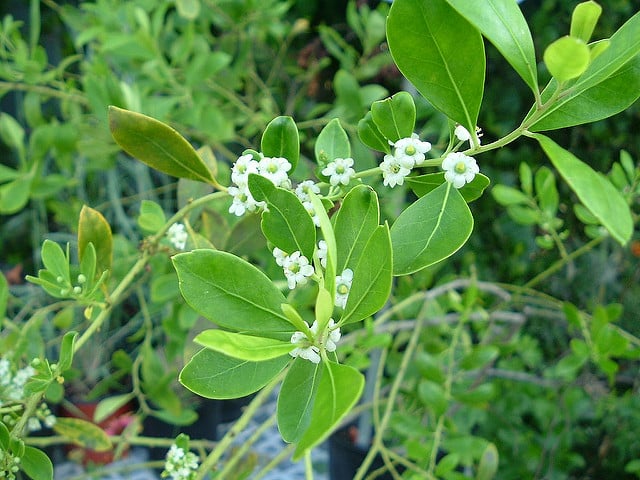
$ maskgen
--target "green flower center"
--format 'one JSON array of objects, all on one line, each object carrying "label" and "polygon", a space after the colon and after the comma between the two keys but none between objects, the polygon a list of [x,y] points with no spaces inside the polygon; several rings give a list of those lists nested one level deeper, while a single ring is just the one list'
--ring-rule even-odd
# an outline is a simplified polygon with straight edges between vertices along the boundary
[{"label": "green flower center", "polygon": [[455,165],[454,169],[456,173],[461,174],[465,173],[467,169],[465,162],[461,161],[460,161]]},{"label": "green flower center", "polygon": [[410,156],[414,155],[416,153],[416,149],[415,146],[411,145],[410,145],[405,148],[405,154],[406,154]]},{"label": "green flower center", "polygon": [[345,284],[341,284],[337,286],[337,292],[342,295],[347,295],[345,294],[349,293],[349,287]]}]

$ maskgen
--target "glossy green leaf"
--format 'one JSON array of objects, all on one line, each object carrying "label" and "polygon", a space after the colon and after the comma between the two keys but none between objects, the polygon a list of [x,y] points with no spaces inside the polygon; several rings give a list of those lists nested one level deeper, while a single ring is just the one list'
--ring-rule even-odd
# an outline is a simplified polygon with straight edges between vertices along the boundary
[{"label": "glossy green leaf", "polygon": [[316,228],[311,217],[302,204],[298,197],[291,191],[276,187],[271,181],[259,175],[249,174],[249,188],[254,198],[258,201],[266,201],[268,205],[268,211],[263,211],[261,227],[266,238],[274,245],[289,254],[299,250],[308,259],[312,258],[315,245]]},{"label": "glossy green leaf", "polygon": [[323,128],[317,138],[314,149],[316,161],[321,168],[337,158],[347,158],[351,157],[351,146],[346,132],[341,125],[338,118],[334,118]]},{"label": "glossy green leaf", "polygon": [[492,188],[491,193],[494,198],[500,205],[505,206],[524,204],[529,204],[529,197],[519,190],[515,188],[504,185],[496,185]]},{"label": "glossy green leaf", "polygon": [[581,3],[576,6],[572,14],[570,30],[570,35],[585,42],[589,42],[602,11],[602,7],[597,3],[591,0]]},{"label": "glossy green leaf", "polygon": [[286,301],[283,295],[267,276],[254,266],[240,258],[226,252],[209,250],[195,250],[191,252],[178,254],[172,258],[178,275],[181,292],[187,303],[196,311],[208,319],[227,329],[249,333],[255,332],[265,336],[284,339],[289,339],[291,332],[291,325],[279,306]]},{"label": "glossy green leaf", "polygon": [[371,109],[372,119],[384,137],[390,141],[395,142],[402,138],[411,137],[415,127],[416,111],[415,105],[412,96],[407,92],[401,91],[390,97],[373,103]]},{"label": "glossy green leaf", "polygon": [[194,339],[195,342],[205,347],[219,352],[234,358],[256,362],[273,359],[287,354],[295,348],[289,341],[281,341],[262,337],[224,331],[217,329],[210,329],[199,333]]},{"label": "glossy green leaf", "polygon": [[369,239],[378,226],[379,222],[379,206],[376,192],[370,186],[358,185],[350,190],[343,200],[341,207],[335,217],[334,228],[337,252],[337,261],[336,270],[339,274],[346,268],[354,269],[358,263],[363,250]]},{"label": "glossy green leaf", "polygon": [[331,362],[327,362],[325,366],[324,372],[321,378],[313,409],[309,426],[298,444],[293,459],[297,460],[309,449],[322,442],[336,428],[357,402],[361,396],[365,381],[363,375],[352,367]]},{"label": "glossy green leaf", "polygon": [[164,226],[166,219],[164,212],[161,206],[155,202],[147,200],[142,200],[140,207],[140,213],[137,219],[138,226],[145,232],[150,233],[156,233]]},{"label": "glossy green leaf", "polygon": [[383,307],[387,300],[391,290],[393,271],[392,249],[388,226],[384,225],[377,227],[360,253],[359,260],[354,269],[354,275],[352,284],[341,321],[346,324],[358,321],[371,316]]},{"label": "glossy green leaf", "polygon": [[33,181],[33,177],[29,174],[25,174],[12,181],[1,186],[0,187],[0,214],[9,215],[17,212],[23,209],[29,201]]},{"label": "glossy green leaf", "polygon": [[99,401],[94,412],[93,421],[97,423],[101,423],[109,417],[113,415],[117,410],[131,402],[135,398],[135,394],[131,393],[127,393],[125,394],[109,396]]},{"label": "glossy green leaf", "polygon": [[277,407],[278,427],[283,439],[287,442],[294,443],[300,440],[311,423],[312,415],[318,390],[325,368],[323,363],[316,364],[301,358],[296,358],[292,364],[283,382],[278,398]]},{"label": "glossy green leaf", "polygon": [[71,331],[65,334],[62,339],[60,347],[60,351],[58,365],[59,372],[63,373],[70,368],[72,364],[75,340],[78,334],[77,332]]},{"label": "glossy green leaf", "polygon": [[77,418],[58,417],[53,429],[57,433],[65,437],[72,442],[77,445],[99,451],[107,451],[112,448],[112,444],[108,435],[98,426],[88,421]]},{"label": "glossy green leaf", "polygon": [[[484,89],[485,67],[485,55],[482,37],[477,29],[472,25],[444,0],[397,0],[392,3],[387,23],[387,37],[391,54],[400,70],[425,98],[452,120],[461,124],[471,132],[475,129]],[[445,25],[455,25],[455,28],[444,28]]]},{"label": "glossy green leaf", "polygon": [[80,213],[78,228],[78,246],[80,259],[82,259],[88,244],[92,243],[95,249],[96,257],[97,274],[101,275],[105,270],[111,270],[113,258],[113,239],[110,225],[100,212],[85,205],[84,205]]},{"label": "glossy green leaf", "polygon": [[170,126],[148,116],[116,107],[109,106],[109,125],[113,138],[124,151],[151,167],[169,175],[180,178],[187,178],[208,183],[215,183],[211,173],[203,161],[188,141]]},{"label": "glossy green leaf", "polygon": [[300,151],[300,145],[298,129],[293,119],[287,116],[281,116],[272,120],[267,126],[263,134],[261,141],[261,149],[263,154],[267,157],[281,157],[287,159],[292,167],[289,175],[295,170],[299,159]]},{"label": "glossy green leaf", "polygon": [[421,198],[401,213],[392,226],[391,231],[391,236],[393,251],[393,269],[394,275],[402,275],[414,272],[445,259],[461,248],[470,236],[473,226],[473,218],[467,204],[460,193],[447,182]]},{"label": "glossy green leaf", "polygon": [[[445,183],[444,172],[440,172],[410,177],[406,177],[405,181],[408,185],[419,198],[423,196]],[[462,188],[458,189],[465,201],[469,203],[479,198],[490,183],[489,178],[482,174],[477,174],[471,182],[464,185]]]},{"label": "glossy green leaf", "polygon": [[291,359],[287,356],[261,362],[252,362],[233,358],[209,349],[203,349],[194,355],[182,370],[179,376],[179,381],[187,388],[197,394],[206,398],[219,399],[225,399],[240,398],[256,392],[272,380],[286,365]]},{"label": "glossy green leaf", "polygon": [[0,445],[4,450],[8,450],[10,441],[10,433],[8,429],[3,422],[0,422]]},{"label": "glossy green leaf", "polygon": [[474,2],[467,0],[447,0],[452,6],[481,32],[500,52],[519,75],[534,92],[538,92],[538,85],[535,52],[534,45],[528,25],[518,5],[512,0],[485,0],[481,2]]},{"label": "glossy green leaf", "polygon": [[541,209],[551,218],[556,216],[559,204],[559,194],[557,189],[555,176],[549,168],[544,166],[539,168],[534,177],[537,198]]},{"label": "glossy green leaf", "polygon": [[24,451],[24,452],[20,459],[20,465],[22,470],[32,479],[45,480],[53,479],[53,464],[47,455],[42,451],[34,447],[26,445]]},{"label": "glossy green leaf", "polygon": [[97,254],[95,248],[91,242],[86,245],[84,250],[83,255],[80,262],[80,273],[85,276],[86,283],[85,287],[88,289],[94,288],[94,281],[97,277],[96,273],[97,261]]},{"label": "glossy green leaf", "polygon": [[570,95],[569,100],[564,100],[555,105],[537,122],[529,129],[533,131],[548,131],[598,121],[617,114],[627,109],[640,98],[640,56],[637,56],[605,80],[584,91],[579,95]]},{"label": "glossy green leaf", "polygon": [[565,36],[555,41],[546,48],[543,58],[548,70],[552,76],[560,82],[564,82],[578,77],[584,73],[588,66],[591,60],[590,50],[585,42],[579,39],[569,36]]},{"label": "glossy green leaf", "polygon": [[367,112],[367,115],[358,122],[357,127],[358,135],[361,141],[367,146],[375,150],[387,153],[390,153],[390,146],[387,140],[378,128],[373,119],[371,112]]},{"label": "glossy green leaf", "polygon": [[581,201],[609,232],[615,240],[624,245],[629,241],[633,232],[633,221],[629,207],[621,193],[604,177],[589,166],[545,136],[535,134],[534,137],[539,143],[557,170]]},{"label": "glossy green leaf", "polygon": [[41,255],[44,266],[54,277],[62,277],[63,280],[70,281],[69,265],[69,261],[64,251],[57,243],[47,239],[44,240],[41,250]]}]

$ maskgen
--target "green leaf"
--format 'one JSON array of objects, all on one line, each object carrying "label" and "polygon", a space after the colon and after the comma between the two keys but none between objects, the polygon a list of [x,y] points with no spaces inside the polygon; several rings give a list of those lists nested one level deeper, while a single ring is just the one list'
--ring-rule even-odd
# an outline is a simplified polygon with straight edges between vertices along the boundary
[{"label": "green leaf", "polygon": [[584,42],[589,42],[602,11],[602,6],[591,0],[578,4],[575,8],[572,15],[570,30],[570,35],[583,41]]},{"label": "green leaf", "polygon": [[191,179],[213,184],[215,181],[211,173],[201,158],[187,140],[171,127],[153,118],[134,112],[110,106],[109,111],[109,124],[112,136],[122,149],[135,158],[155,169],[175,177]]},{"label": "green leaf", "polygon": [[589,166],[545,136],[537,134],[533,136],[539,143],[555,167],[580,200],[610,233],[615,240],[624,245],[629,241],[633,232],[633,221],[629,207],[621,193],[615,189],[608,180]]},{"label": "green leaf", "polygon": [[268,157],[281,157],[287,159],[292,167],[289,175],[295,170],[299,159],[300,151],[300,145],[298,129],[293,119],[288,116],[280,116],[272,120],[267,126],[263,134],[261,141],[261,149],[263,154]]},{"label": "green leaf", "polygon": [[10,115],[4,112],[0,112],[0,139],[9,147],[20,152],[22,158],[24,152],[24,142],[25,132],[23,127]]},{"label": "green leaf", "polygon": [[92,243],[95,249],[96,257],[97,273],[100,274],[107,270],[111,270],[113,258],[113,241],[111,229],[109,224],[102,214],[96,210],[84,205],[81,210],[79,219],[78,230],[78,246],[80,259],[82,259],[88,244]]},{"label": "green leaf", "polygon": [[393,271],[392,248],[388,225],[377,227],[360,253],[358,262],[354,269],[354,277],[343,315],[340,321],[345,324],[355,322],[371,316],[383,307],[389,296],[391,290]]},{"label": "green leaf", "polygon": [[96,406],[93,417],[93,421],[96,423],[100,423],[112,415],[119,409],[133,400],[136,396],[132,393],[128,393],[126,394],[109,396],[101,400]]},{"label": "green leaf", "polygon": [[505,206],[528,204],[530,200],[528,196],[519,190],[515,188],[504,185],[495,185],[491,191],[491,193],[494,198],[500,205]]},{"label": "green leaf", "polygon": [[556,181],[555,176],[549,168],[542,166],[536,173],[534,178],[535,182],[536,193],[540,207],[547,214],[549,218],[555,217],[557,213],[559,202],[559,195],[556,186]]},{"label": "green leaf", "polygon": [[289,254],[297,250],[308,259],[312,258],[315,246],[316,228],[311,217],[302,204],[299,198],[291,191],[276,187],[271,181],[257,174],[249,174],[249,188],[256,201],[266,201],[268,205],[268,211],[263,211],[261,227],[266,238],[274,245]]},{"label": "green leaf", "polygon": [[378,128],[373,119],[371,112],[367,112],[364,118],[359,121],[357,125],[357,129],[358,135],[363,144],[375,150],[387,153],[390,153],[390,146],[387,140]]},{"label": "green leaf", "polygon": [[206,398],[219,399],[225,399],[240,398],[256,392],[272,380],[284,367],[290,361],[290,357],[284,356],[261,362],[252,362],[233,358],[209,349],[203,349],[194,355],[182,370],[179,376],[179,381],[187,388],[193,392]]},{"label": "green leaf", "polygon": [[33,180],[33,176],[29,174],[25,174],[4,185],[0,186],[0,214],[7,215],[13,214],[23,209],[29,200]]},{"label": "green leaf", "polygon": [[444,414],[448,407],[448,402],[446,394],[442,386],[434,382],[427,380],[422,380],[418,386],[418,396],[421,402],[428,408],[433,411],[434,415],[438,417]]},{"label": "green leaf", "polygon": [[221,326],[232,330],[284,339],[289,339],[292,330],[291,325],[279,306],[286,302],[285,297],[266,275],[253,265],[229,253],[210,250],[195,250],[191,252],[178,254],[172,259],[177,272],[183,297],[192,308],[205,317]]},{"label": "green leaf", "polygon": [[337,252],[337,262],[336,269],[338,273],[349,267],[354,270],[370,237],[375,231],[379,223],[379,205],[376,192],[370,186],[358,185],[350,190],[343,200],[341,207],[335,217],[334,228]]},{"label": "green leaf", "polygon": [[62,248],[57,243],[47,239],[44,240],[41,250],[41,255],[44,266],[54,277],[62,277],[62,279],[68,282],[70,281],[69,265],[69,261]]},{"label": "green leaf", "polygon": [[592,87],[585,90],[579,95],[570,94],[568,99],[564,99],[550,108],[549,112],[531,127],[530,131],[542,131],[553,130],[593,122],[607,118],[626,110],[640,98],[640,55],[636,57],[608,78]]},{"label": "green leaf", "polygon": [[397,218],[391,228],[391,236],[393,251],[393,269],[394,275],[404,275],[414,272],[445,259],[461,248],[470,236],[473,226],[473,218],[467,204],[458,190],[452,187],[450,183],[446,182],[411,205]]},{"label": "green leaf", "polygon": [[231,357],[242,360],[246,360],[255,362],[273,359],[287,354],[295,348],[290,342],[281,341],[263,337],[247,335],[225,331],[217,329],[210,329],[199,333],[194,339],[195,342],[205,347],[219,352]]},{"label": "green leaf", "polygon": [[278,398],[277,407],[278,427],[283,439],[287,442],[294,443],[300,440],[311,423],[313,410],[319,385],[325,369],[323,363],[317,364],[297,357],[293,362],[283,382]]},{"label": "green leaf", "polygon": [[485,72],[485,55],[482,37],[476,28],[472,25],[444,0],[398,0],[393,2],[387,22],[387,37],[391,53],[399,69],[426,99],[451,119],[461,124],[470,131],[474,131],[483,95]]},{"label": "green leaf", "polygon": [[464,370],[470,370],[481,369],[497,358],[500,352],[498,348],[492,345],[480,345],[473,348],[472,351],[465,355],[460,362],[460,368]]},{"label": "green leaf", "polygon": [[199,16],[200,10],[201,5],[199,0],[176,0],[176,7],[179,15],[187,20],[193,21]]},{"label": "green leaf", "polygon": [[[423,196],[445,183],[444,172],[434,173],[411,177],[406,177],[405,180],[407,184],[419,198]],[[471,182],[466,184],[458,190],[467,203],[469,203],[479,198],[490,183],[489,178],[482,174],[477,174]]]},{"label": "green leaf", "polygon": [[71,331],[66,333],[63,337],[60,347],[60,351],[58,365],[59,372],[63,373],[71,367],[73,358],[73,353],[75,340],[78,334],[77,332]]},{"label": "green leaf", "polygon": [[298,444],[293,457],[294,461],[298,459],[309,449],[320,443],[339,425],[342,420],[351,410],[360,398],[364,385],[364,376],[358,371],[352,367],[331,362],[327,362],[322,376],[314,404],[309,426]]},{"label": "green leaf", "polygon": [[5,317],[6,309],[8,304],[9,292],[8,283],[4,275],[0,271],[0,323]]},{"label": "green leaf", "polygon": [[381,133],[390,141],[395,142],[402,138],[411,137],[415,126],[416,110],[412,96],[407,92],[401,91],[391,97],[373,103],[371,107],[372,118]]},{"label": "green leaf", "polygon": [[58,417],[53,429],[57,433],[65,437],[75,444],[87,448],[98,451],[107,451],[112,448],[112,444],[108,435],[98,426],[93,423],[77,418],[66,418]]},{"label": "green leaf", "polygon": [[528,25],[518,5],[512,0],[485,0],[481,2],[474,2],[467,0],[447,0],[451,5],[483,34],[500,52],[519,75],[534,92],[538,92],[538,85],[535,52],[534,45]]},{"label": "green leaf", "polygon": [[499,461],[499,453],[496,447],[493,443],[489,443],[482,454],[475,478],[475,480],[492,480],[497,473]]},{"label": "green leaf", "polygon": [[46,480],[53,479],[53,466],[51,461],[47,455],[42,451],[34,447],[29,446],[25,446],[24,452],[21,458],[20,467],[31,478],[41,480]]},{"label": "green leaf", "polygon": [[565,36],[555,41],[547,47],[544,53],[544,61],[551,75],[560,82],[564,82],[578,77],[584,73],[590,63],[591,57],[590,50],[584,41],[570,36]]},{"label": "green leaf", "polygon": [[318,166],[323,167],[337,158],[347,158],[351,157],[351,149],[348,137],[346,132],[341,125],[338,118],[334,118],[324,127],[318,136],[315,145],[315,155]]},{"label": "green leaf", "polygon": [[148,233],[157,233],[164,225],[166,221],[166,218],[162,207],[155,202],[148,200],[142,200],[140,208],[140,213],[137,220],[138,226],[144,231]]}]

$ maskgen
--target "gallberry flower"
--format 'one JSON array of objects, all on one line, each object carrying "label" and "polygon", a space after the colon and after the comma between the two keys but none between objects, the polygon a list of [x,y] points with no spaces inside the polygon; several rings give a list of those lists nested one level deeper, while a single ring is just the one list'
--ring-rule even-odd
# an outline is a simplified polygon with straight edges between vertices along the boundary
[{"label": "gallberry flower", "polygon": [[284,265],[285,260],[287,256],[286,252],[285,252],[280,249],[276,247],[273,250],[273,255],[277,264],[277,265],[282,266]]},{"label": "gallberry flower", "polygon": [[448,182],[452,183],[454,187],[459,189],[466,183],[470,183],[479,172],[479,168],[474,158],[467,156],[460,152],[454,152],[448,154],[442,162],[442,167],[445,172],[445,178]]},{"label": "gallberry flower", "polygon": [[293,344],[298,345],[295,349],[290,352],[290,356],[303,358],[317,364],[320,362],[321,358],[319,354],[319,347],[312,344],[304,333],[299,331],[297,331],[292,334],[290,341]]},{"label": "gallberry flower", "polygon": [[393,144],[395,148],[394,155],[398,162],[404,167],[410,169],[423,163],[425,159],[425,153],[431,150],[431,144],[428,142],[420,141],[417,134],[413,133],[412,136],[400,139]]},{"label": "gallberry flower", "polygon": [[248,183],[248,177],[250,173],[258,173],[258,163],[250,153],[239,157],[232,167],[231,178],[234,183],[239,186],[246,186]]},{"label": "gallberry flower", "polygon": [[297,250],[283,260],[283,267],[285,275],[286,276],[289,289],[294,289],[298,285],[303,285],[307,283],[308,278],[314,273],[314,269],[312,265],[310,265],[308,259]]},{"label": "gallberry flower", "polygon": [[348,297],[351,287],[353,279],[353,271],[347,267],[342,273],[342,274],[336,277],[336,290],[335,305],[340,307],[344,309],[346,305]]},{"label": "gallberry flower", "polygon": [[310,201],[306,201],[302,203],[304,207],[311,217],[315,226],[320,227],[320,218],[316,213],[315,209],[313,205]]},{"label": "gallberry flower", "polygon": [[[470,133],[463,125],[457,124],[454,130],[454,134],[458,140],[463,142],[467,141],[471,142],[472,137]],[[476,136],[478,140],[478,144],[480,144],[480,138],[482,135],[480,127],[476,127]]]},{"label": "gallberry flower", "polygon": [[310,200],[309,194],[307,193],[311,191],[315,194],[319,194],[320,190],[319,186],[315,184],[314,180],[305,180],[298,185],[295,190],[295,195],[299,198],[301,202],[306,202]]},{"label": "gallberry flower", "polygon": [[164,470],[161,476],[164,478],[169,477],[175,480],[191,480],[195,478],[198,467],[198,460],[196,455],[192,452],[188,452],[174,444],[167,453]]},{"label": "gallberry flower", "polygon": [[265,206],[265,202],[256,202],[246,185],[242,185],[237,187],[233,186],[228,188],[228,193],[234,198],[228,212],[241,217],[247,211],[253,212],[259,207]]},{"label": "gallberry flower", "polygon": [[[327,326],[328,334],[325,340],[322,336],[318,339],[321,345],[323,345],[326,351],[331,352],[335,351],[337,347],[337,343],[341,337],[341,333],[340,328],[336,324],[332,317]],[[318,324],[317,319],[310,328],[310,330],[317,339],[318,337]]]},{"label": "gallberry flower", "polygon": [[166,234],[168,238],[170,243],[178,250],[184,250],[188,237],[184,224],[180,223],[174,223],[168,230]]},{"label": "gallberry flower", "polygon": [[402,185],[406,176],[410,173],[410,169],[403,166],[395,156],[388,154],[384,156],[383,162],[379,165],[382,171],[383,180],[383,184],[392,188],[398,185]]},{"label": "gallberry flower", "polygon": [[318,243],[318,249],[317,254],[320,261],[322,267],[326,269],[327,263],[327,255],[328,255],[326,242],[324,240],[320,240]]},{"label": "gallberry flower", "polygon": [[329,177],[329,181],[332,186],[335,186],[339,184],[348,185],[355,174],[355,171],[352,167],[355,161],[351,158],[337,158],[328,164],[322,171],[322,175]]},{"label": "gallberry flower", "polygon": [[292,169],[289,161],[281,157],[263,157],[258,164],[258,170],[260,175],[268,179],[278,187],[287,187],[290,185],[287,172]]}]

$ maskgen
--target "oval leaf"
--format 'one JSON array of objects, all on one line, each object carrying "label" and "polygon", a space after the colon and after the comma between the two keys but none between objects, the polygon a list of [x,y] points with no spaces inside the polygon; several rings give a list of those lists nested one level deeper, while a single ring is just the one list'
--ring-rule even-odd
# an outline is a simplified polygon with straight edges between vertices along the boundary
[{"label": "oval leaf", "polygon": [[555,167],[580,200],[610,233],[615,240],[624,245],[629,241],[633,232],[633,219],[628,205],[621,193],[604,177],[572,154],[558,145],[549,138],[538,134],[532,135],[539,143]]},{"label": "oval leaf", "polygon": [[587,68],[590,62],[591,58],[590,50],[584,41],[570,36],[565,36],[555,41],[547,47],[544,53],[544,61],[551,75],[560,82],[564,82],[579,77]]},{"label": "oval leaf", "polygon": [[407,92],[398,92],[398,93],[386,99],[374,102],[371,107],[372,118],[379,130],[387,140],[394,142],[402,138],[411,137],[415,126],[416,110],[412,96]]},{"label": "oval leaf", "polygon": [[110,225],[100,212],[85,205],[81,209],[78,228],[78,242],[79,256],[81,260],[89,243],[93,244],[96,255],[96,275],[100,275],[107,270],[111,270],[113,255],[113,240]]},{"label": "oval leaf", "polygon": [[375,150],[387,153],[390,153],[390,145],[373,120],[371,112],[367,112],[364,118],[359,121],[357,127],[358,135],[363,144]]},{"label": "oval leaf", "polygon": [[402,275],[414,272],[445,259],[461,248],[470,236],[473,225],[473,218],[467,204],[460,193],[447,182],[421,198],[405,210],[396,220],[391,229],[391,236],[393,251],[393,269],[394,275]]},{"label": "oval leaf", "polygon": [[300,145],[298,129],[293,119],[288,116],[280,116],[272,120],[267,126],[263,134],[261,141],[261,149],[263,154],[268,157],[281,157],[287,159],[292,167],[289,175],[295,170],[299,159]]},{"label": "oval leaf", "polygon": [[[425,195],[441,185],[445,182],[444,176],[444,172],[428,174],[412,177],[406,177],[405,181],[417,196],[421,197]],[[490,182],[489,178],[482,174],[477,174],[471,182],[466,184],[458,190],[467,203],[474,201],[482,195],[485,189],[489,186]]]},{"label": "oval leaf", "polygon": [[199,333],[194,339],[195,342],[205,347],[219,352],[231,357],[242,360],[247,360],[256,362],[273,359],[287,354],[296,347],[290,342],[281,341],[263,337],[246,335],[215,329],[210,329]]},{"label": "oval leaf", "polygon": [[469,131],[474,131],[483,95],[485,72],[485,55],[482,37],[476,28],[472,25],[444,0],[397,0],[392,3],[387,23],[387,37],[391,53],[399,69],[426,99],[451,119],[463,125]]},{"label": "oval leaf", "polygon": [[233,358],[209,349],[204,349],[194,355],[180,373],[179,380],[185,387],[197,394],[206,398],[217,399],[225,399],[240,398],[251,394],[259,390],[272,380],[286,365],[291,359],[287,357],[281,357],[261,362],[253,362]]},{"label": "oval leaf", "polygon": [[324,369],[324,364],[315,364],[304,359],[297,358],[292,364],[283,382],[278,398],[277,407],[278,427],[283,439],[287,442],[294,443],[300,440],[311,422],[311,417],[317,392]]},{"label": "oval leaf", "polygon": [[112,444],[108,435],[97,425],[88,421],[76,418],[62,418],[58,417],[53,429],[57,433],[65,437],[75,444],[87,448],[97,451],[107,451],[112,448]]},{"label": "oval leaf", "polygon": [[349,158],[351,155],[351,149],[348,137],[346,132],[341,125],[338,118],[334,118],[324,127],[318,136],[315,145],[315,155],[318,166],[323,167],[337,158]]},{"label": "oval leaf", "polygon": [[255,332],[265,336],[289,340],[293,328],[279,306],[286,302],[285,298],[268,277],[253,265],[229,253],[211,250],[195,250],[191,252],[179,254],[173,257],[173,262],[178,274],[180,289],[187,303],[196,311],[208,319],[227,329],[248,333]]},{"label": "oval leaf", "polygon": [[572,15],[570,30],[570,35],[585,42],[589,42],[602,11],[602,6],[591,0],[578,4],[575,8]]},{"label": "oval leaf", "polygon": [[111,133],[117,144],[130,155],[157,170],[175,177],[191,179],[213,184],[215,181],[210,171],[189,142],[170,126],[148,116],[116,107],[110,105],[108,114]]},{"label": "oval leaf", "polygon": [[24,447],[24,451],[20,459],[21,460],[20,465],[22,470],[31,478],[41,480],[46,480],[53,479],[53,466],[51,461],[47,455],[42,451],[36,448],[28,445]]}]

